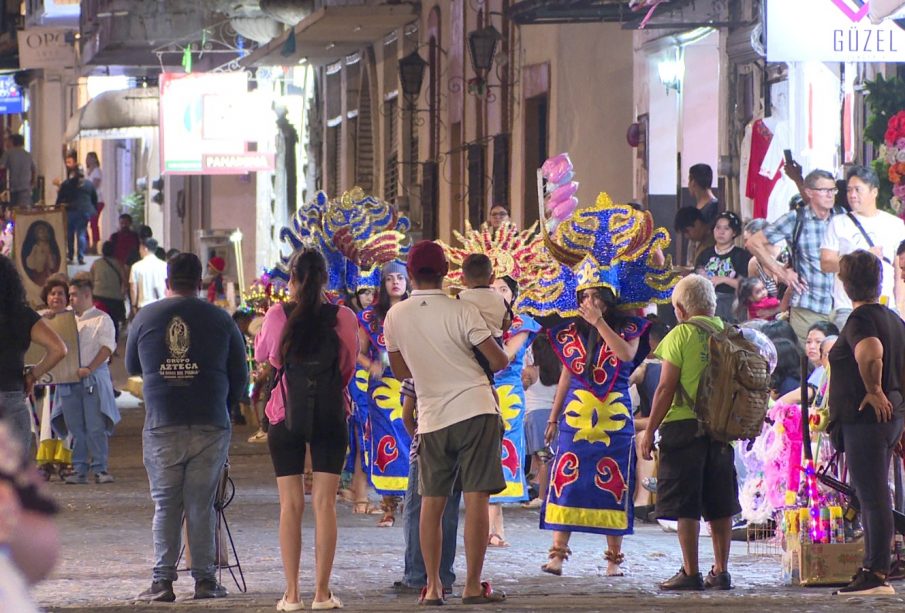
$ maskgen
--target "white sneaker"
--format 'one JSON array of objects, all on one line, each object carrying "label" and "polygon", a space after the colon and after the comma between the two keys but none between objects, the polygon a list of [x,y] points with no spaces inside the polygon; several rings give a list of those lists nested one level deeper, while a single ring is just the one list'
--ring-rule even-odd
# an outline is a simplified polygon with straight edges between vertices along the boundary
[{"label": "white sneaker", "polygon": [[250,443],[267,443],[267,433],[260,429],[246,440]]}]

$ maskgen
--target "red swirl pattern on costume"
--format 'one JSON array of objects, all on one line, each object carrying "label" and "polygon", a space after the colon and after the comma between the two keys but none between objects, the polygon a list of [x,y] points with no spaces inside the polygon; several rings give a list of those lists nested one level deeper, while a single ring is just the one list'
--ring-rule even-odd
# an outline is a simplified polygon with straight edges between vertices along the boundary
[{"label": "red swirl pattern on costume", "polygon": [[610,457],[605,457],[600,459],[596,466],[597,474],[594,478],[594,482],[596,487],[613,495],[617,502],[621,504],[628,487],[621,470],[616,460]]},{"label": "red swirl pattern on costume", "polygon": [[566,452],[560,456],[553,473],[551,480],[551,485],[557,497],[561,497],[565,487],[579,479],[579,460],[577,456],[574,452]]},{"label": "red swirl pattern on costume", "polygon": [[358,319],[360,324],[368,335],[376,350],[384,350],[386,346],[383,327],[373,307],[368,307],[358,314]]},{"label": "red swirl pattern on costume", "polygon": [[577,332],[577,325],[573,323],[555,333],[555,344],[561,348],[561,356],[566,367],[576,375],[582,375],[584,371],[587,354],[585,346]]},{"label": "red swirl pattern on costume", "polygon": [[381,473],[386,473],[386,467],[398,458],[399,453],[395,439],[389,435],[384,435],[378,443],[376,457],[374,463]]},{"label": "red swirl pattern on costume", "polygon": [[515,444],[507,438],[503,438],[502,445],[503,453],[501,459],[502,466],[508,470],[513,479],[518,475],[519,461],[519,456]]}]

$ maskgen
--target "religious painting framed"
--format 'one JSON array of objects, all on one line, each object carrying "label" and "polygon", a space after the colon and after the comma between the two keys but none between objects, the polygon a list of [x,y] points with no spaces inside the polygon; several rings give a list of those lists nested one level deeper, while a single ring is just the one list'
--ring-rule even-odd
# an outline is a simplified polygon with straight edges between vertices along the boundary
[{"label": "religious painting framed", "polygon": [[32,210],[14,210],[13,257],[16,267],[20,274],[30,304],[34,307],[39,307],[42,303],[40,295],[44,285],[52,275],[60,273],[66,274],[66,214],[63,208],[38,207]]}]

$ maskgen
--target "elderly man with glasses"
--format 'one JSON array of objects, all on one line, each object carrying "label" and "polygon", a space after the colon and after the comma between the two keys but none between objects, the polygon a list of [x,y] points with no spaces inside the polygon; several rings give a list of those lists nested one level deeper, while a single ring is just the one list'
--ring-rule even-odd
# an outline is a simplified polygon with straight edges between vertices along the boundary
[{"label": "elderly man with glasses", "polygon": [[[821,247],[824,243],[828,228],[834,215],[834,203],[837,190],[833,174],[823,170],[814,170],[805,177],[803,193],[807,205],[787,213],[765,229],[757,232],[747,240],[746,247],[757,259],[765,270],[789,287],[792,292],[790,323],[803,347],[806,340],[809,328],[818,321],[828,321],[833,308],[833,273],[821,269]],[[770,246],[786,241],[792,256],[790,266],[786,267],[771,254]]]},{"label": "elderly man with glasses", "polygon": [[[870,251],[882,260],[882,283],[880,303],[896,311],[901,315],[905,314],[905,287],[896,253],[897,246],[905,239],[905,223],[901,218],[878,209],[877,202],[879,179],[872,169],[862,166],[852,166],[847,173],[847,199],[851,209],[847,214],[833,217],[820,250],[821,270],[830,273],[838,273],[840,257],[860,249]],[[852,309],[852,303],[843,288],[841,281],[836,276],[833,289],[834,310],[833,321],[841,331]]]}]

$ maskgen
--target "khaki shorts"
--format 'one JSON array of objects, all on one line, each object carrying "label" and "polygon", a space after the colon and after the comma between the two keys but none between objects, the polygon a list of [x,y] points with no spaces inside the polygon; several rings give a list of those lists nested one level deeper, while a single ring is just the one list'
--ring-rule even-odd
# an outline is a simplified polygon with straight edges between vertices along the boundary
[{"label": "khaki shorts", "polygon": [[506,485],[502,470],[501,461],[502,424],[499,415],[494,413],[477,416],[436,431],[421,434],[418,450],[419,492],[422,496],[435,497],[449,497],[452,493],[454,485],[458,477],[463,492],[486,492],[493,494],[503,491]]},{"label": "khaki shorts", "polygon": [[830,316],[799,307],[792,307],[789,322],[798,337],[801,347],[804,348],[807,338],[809,328],[815,323],[822,321],[828,322],[832,321]]}]

